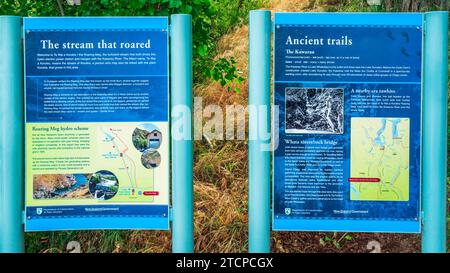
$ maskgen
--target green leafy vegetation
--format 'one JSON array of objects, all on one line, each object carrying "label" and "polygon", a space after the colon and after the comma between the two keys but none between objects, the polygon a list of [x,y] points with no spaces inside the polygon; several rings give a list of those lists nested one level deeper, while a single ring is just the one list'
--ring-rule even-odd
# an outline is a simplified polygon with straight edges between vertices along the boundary
[{"label": "green leafy vegetation", "polygon": [[330,12],[373,12],[380,11],[382,7],[376,6],[372,6],[368,5],[366,1],[356,0],[331,1],[324,0],[320,0],[319,3],[325,6],[325,11]]},{"label": "green leafy vegetation", "polygon": [[325,11],[332,12],[413,12],[422,11],[443,10],[447,9],[447,0],[429,0],[425,1],[419,0],[382,0],[380,6],[376,5],[372,6],[368,4],[366,0],[318,0],[317,2],[325,7]]},{"label": "green leafy vegetation", "polygon": [[[193,40],[193,60],[194,82],[201,82],[208,78],[216,80],[209,71],[215,67],[222,67],[224,61],[220,59],[216,63],[212,57],[217,54],[216,41],[235,26],[246,23],[248,19],[248,12],[252,9],[260,8],[267,1],[261,0],[237,1],[233,0],[133,0],[128,1],[110,0],[82,0],[79,6],[68,5],[66,1],[60,0],[61,7],[56,0],[16,0],[0,2],[0,15],[37,16],[167,16],[178,13],[192,14]],[[231,86],[234,81],[228,82]]]}]

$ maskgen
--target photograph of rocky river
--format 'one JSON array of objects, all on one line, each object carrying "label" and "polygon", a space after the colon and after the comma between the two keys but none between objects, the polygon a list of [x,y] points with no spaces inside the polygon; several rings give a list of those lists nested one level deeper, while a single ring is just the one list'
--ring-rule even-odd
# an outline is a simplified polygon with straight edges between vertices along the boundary
[{"label": "photograph of rocky river", "polygon": [[89,191],[88,184],[88,180],[93,174],[42,174],[38,175],[33,175],[33,199],[58,199],[62,198],[67,199],[80,199],[93,198]]}]

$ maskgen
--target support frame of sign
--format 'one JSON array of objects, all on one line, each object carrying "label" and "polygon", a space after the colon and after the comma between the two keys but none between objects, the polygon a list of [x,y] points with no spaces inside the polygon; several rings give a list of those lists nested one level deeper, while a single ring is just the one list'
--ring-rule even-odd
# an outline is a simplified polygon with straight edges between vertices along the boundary
[{"label": "support frame of sign", "polygon": [[[404,223],[400,224],[393,221],[384,222],[380,221],[375,228],[371,228],[372,221],[361,224],[361,220],[350,220],[351,224],[324,219],[310,220],[299,219],[300,228],[295,227],[295,223],[289,222],[293,225],[281,225],[274,220],[273,230],[332,231],[362,231],[419,232],[423,222],[422,245],[422,252],[445,252],[445,208],[446,200],[445,196],[446,188],[446,130],[447,110],[446,106],[447,60],[447,12],[430,12],[417,15],[414,20],[421,19],[420,26],[423,22],[424,33],[422,49],[423,66],[422,83],[423,87],[422,134],[419,142],[423,144],[423,153],[422,157],[423,167],[419,167],[421,171],[423,194],[422,200],[423,206],[417,210],[417,221],[412,221],[411,225],[405,227]],[[270,48],[270,43],[265,39],[270,34],[270,30],[254,31],[264,29],[265,24],[270,24],[270,11],[259,11],[250,12],[250,63],[255,62],[265,67],[269,67],[270,57],[266,60],[256,59],[252,51],[261,52],[265,49]],[[264,221],[262,216],[270,212],[266,207],[249,203],[249,222],[254,225],[249,227],[249,252],[270,252],[269,244],[270,238],[265,232],[269,225]],[[265,185],[254,176],[250,176],[251,172],[264,172],[261,161],[267,164],[271,160],[264,157],[265,151],[250,148],[249,141],[249,190],[249,195],[253,195],[254,199],[266,200],[268,193],[263,191]],[[249,83],[249,106],[262,103],[266,108],[270,107],[270,103],[263,103],[270,98],[270,92],[260,86],[261,82],[271,77],[262,70],[249,65],[249,74],[254,76]],[[364,14],[358,13],[360,24],[372,24],[375,17],[391,17],[376,23],[385,24],[396,16],[409,20],[408,14]],[[301,16],[311,24],[323,24],[323,19],[329,19],[337,15],[324,13],[291,13],[285,17]],[[270,121],[264,121],[249,127],[250,135],[260,132],[264,123]],[[354,24],[354,20],[346,23],[346,19],[341,16],[339,24]],[[264,96],[260,102],[250,99],[256,96]],[[277,197],[274,194],[272,199],[275,203]],[[272,142],[277,142],[272,136]],[[265,119],[264,115],[258,118]],[[386,229],[385,223],[389,225]]]},{"label": "support frame of sign", "polygon": [[3,60],[0,64],[0,71],[1,83],[0,93],[1,95],[0,106],[2,110],[0,121],[0,127],[2,132],[11,131],[7,134],[2,135],[0,146],[0,252],[11,252],[16,253],[24,251],[23,214],[24,161],[23,156],[24,151],[23,144],[24,131],[23,128],[23,81],[21,40],[22,36],[22,18],[14,16],[0,16],[0,28],[4,37],[0,44]]}]

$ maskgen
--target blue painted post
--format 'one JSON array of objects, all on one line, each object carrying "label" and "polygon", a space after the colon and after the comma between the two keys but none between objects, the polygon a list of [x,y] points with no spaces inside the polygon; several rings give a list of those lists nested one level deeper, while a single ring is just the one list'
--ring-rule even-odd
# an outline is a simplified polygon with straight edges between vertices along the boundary
[{"label": "blue painted post", "polygon": [[0,32],[2,36],[0,40],[0,52],[1,56],[0,67],[0,253],[15,253],[24,251],[24,242],[22,221],[24,170],[23,166],[24,158],[23,148],[24,144],[23,113],[23,77],[21,35],[22,31],[22,18],[13,16],[0,16]]},{"label": "blue painted post", "polygon": [[183,132],[181,135],[173,136],[179,132],[172,132],[172,205],[173,210],[172,221],[172,250],[176,253],[186,253],[193,252],[193,152],[192,129],[192,28],[191,15],[181,14],[171,15],[171,87],[172,131],[180,120],[175,115],[180,113],[175,113],[174,109],[185,110],[182,114]]},{"label": "blue painted post", "polygon": [[[270,144],[270,139],[264,139],[261,135],[261,131],[270,127],[270,71],[271,33],[271,15],[270,11],[262,10],[255,10],[250,12],[249,29],[249,140],[248,144],[249,180],[249,198],[248,202],[249,216],[249,252],[256,253],[270,253],[270,151],[262,149]],[[264,109],[268,110],[263,114],[258,114],[260,109]]]},{"label": "blue painted post", "polygon": [[446,252],[446,181],[447,159],[447,86],[448,74],[447,70],[448,44],[448,12],[430,12],[425,14],[425,41],[424,64],[423,136],[423,222],[422,245],[422,252]]}]

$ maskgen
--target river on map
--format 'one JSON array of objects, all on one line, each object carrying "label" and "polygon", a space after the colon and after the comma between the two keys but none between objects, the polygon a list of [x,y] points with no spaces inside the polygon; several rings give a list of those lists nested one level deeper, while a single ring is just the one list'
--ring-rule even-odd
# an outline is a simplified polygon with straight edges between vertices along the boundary
[{"label": "river on map", "polygon": [[58,189],[54,191],[54,194],[57,195],[61,196],[82,186],[86,186],[87,184],[87,177],[83,174],[74,174],[73,176],[75,177],[76,183],[72,186],[70,188]]}]

